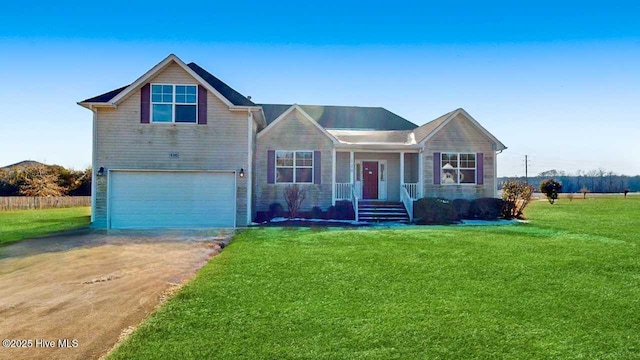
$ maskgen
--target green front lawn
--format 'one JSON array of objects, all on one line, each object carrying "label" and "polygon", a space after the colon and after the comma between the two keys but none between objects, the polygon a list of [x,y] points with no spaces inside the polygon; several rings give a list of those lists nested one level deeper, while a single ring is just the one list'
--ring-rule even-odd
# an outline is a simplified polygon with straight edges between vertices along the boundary
[{"label": "green front lawn", "polygon": [[534,202],[527,213],[533,222],[527,225],[478,227],[418,227],[407,229],[320,230],[263,228],[247,231],[236,237],[233,243],[200,271],[196,278],[136,331],[110,358],[119,359],[153,358],[234,359],[375,359],[500,358],[519,359],[542,358],[586,358],[635,359],[640,357],[640,226],[640,197],[561,201],[552,206],[544,202]]},{"label": "green front lawn", "polygon": [[78,207],[74,208],[47,209],[37,210],[11,211],[4,211],[0,212],[0,244],[47,234],[55,232],[88,226],[90,223],[90,207]]}]

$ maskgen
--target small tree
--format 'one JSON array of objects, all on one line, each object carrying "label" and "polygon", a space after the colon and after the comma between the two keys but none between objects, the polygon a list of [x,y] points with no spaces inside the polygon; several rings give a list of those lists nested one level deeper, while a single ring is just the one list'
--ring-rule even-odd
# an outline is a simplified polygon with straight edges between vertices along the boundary
[{"label": "small tree", "polygon": [[583,195],[583,199],[586,199],[586,195],[591,191],[585,187],[583,187],[580,191]]},{"label": "small tree", "polygon": [[568,201],[572,201],[574,199],[574,195],[573,193],[568,193],[567,196],[567,198],[570,200]]},{"label": "small tree", "polygon": [[542,181],[540,185],[540,190],[546,197],[550,203],[550,204],[554,204],[555,200],[558,198],[558,194],[562,191],[562,184],[554,179],[550,178]]},{"label": "small tree", "polygon": [[627,196],[627,194],[631,191],[627,188],[626,187],[623,191],[625,199]]},{"label": "small tree", "polygon": [[529,185],[524,182],[520,182],[515,180],[507,180],[502,187],[502,199],[504,200],[503,217],[507,219],[516,218],[521,218],[524,210],[530,201],[534,190],[533,185]]},{"label": "small tree", "polygon": [[24,181],[20,186],[20,194],[25,196],[40,197],[55,197],[64,195],[65,189],[59,185],[59,175],[44,166],[38,165],[24,171]]},{"label": "small tree", "polygon": [[300,208],[302,203],[306,197],[306,188],[300,188],[297,184],[288,185],[285,189],[285,200],[287,204],[289,212],[289,219],[297,217]]}]

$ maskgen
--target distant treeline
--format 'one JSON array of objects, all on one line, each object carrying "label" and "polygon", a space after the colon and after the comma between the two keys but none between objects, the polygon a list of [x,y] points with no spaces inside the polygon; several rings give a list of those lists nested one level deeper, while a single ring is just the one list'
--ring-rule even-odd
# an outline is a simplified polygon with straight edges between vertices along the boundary
[{"label": "distant treeline", "polygon": [[[621,175],[601,169],[598,170],[592,170],[584,172],[580,171],[576,174],[569,174],[563,171],[551,170],[543,172],[535,176],[528,178],[528,183],[533,185],[537,192],[541,182],[546,179],[553,178],[561,182],[563,186],[562,193],[577,193],[586,188],[589,192],[602,193],[619,193],[628,190],[632,192],[636,192],[640,191],[640,175],[632,176]],[[502,183],[508,180],[514,180],[524,181],[525,177],[500,177],[498,180],[498,189],[502,189]]]}]

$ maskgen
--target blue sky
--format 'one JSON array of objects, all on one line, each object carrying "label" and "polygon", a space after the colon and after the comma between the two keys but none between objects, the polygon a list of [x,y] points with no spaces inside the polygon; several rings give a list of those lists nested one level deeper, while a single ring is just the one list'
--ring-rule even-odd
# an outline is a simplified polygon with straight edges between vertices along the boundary
[{"label": "blue sky", "polygon": [[172,52],[187,62],[194,61],[257,102],[375,106],[382,106],[420,125],[458,107],[463,107],[509,147],[499,158],[499,175],[524,175],[524,154],[530,155],[530,174],[551,169],[571,171],[601,168],[630,175],[639,174],[640,94],[640,6],[630,2],[591,3],[587,1],[558,3],[540,1],[525,5],[514,2],[494,2],[480,5],[458,1],[449,4],[350,2],[227,2],[175,7],[176,3],[116,1],[94,6],[85,2],[25,2],[4,4],[0,16],[0,100],[0,165],[30,159],[77,168],[91,165],[91,113],[75,102],[129,83]]}]

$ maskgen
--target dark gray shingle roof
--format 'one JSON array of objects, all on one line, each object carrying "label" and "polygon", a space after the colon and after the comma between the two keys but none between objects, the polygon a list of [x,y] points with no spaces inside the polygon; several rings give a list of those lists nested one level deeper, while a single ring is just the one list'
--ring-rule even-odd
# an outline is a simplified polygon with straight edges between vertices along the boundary
[{"label": "dark gray shingle roof", "polygon": [[[329,129],[350,129],[373,130],[413,130],[419,126],[381,107],[332,106],[304,105],[300,105],[301,108],[323,127]],[[272,122],[292,105],[281,104],[259,104],[263,109],[267,124]]]}]

